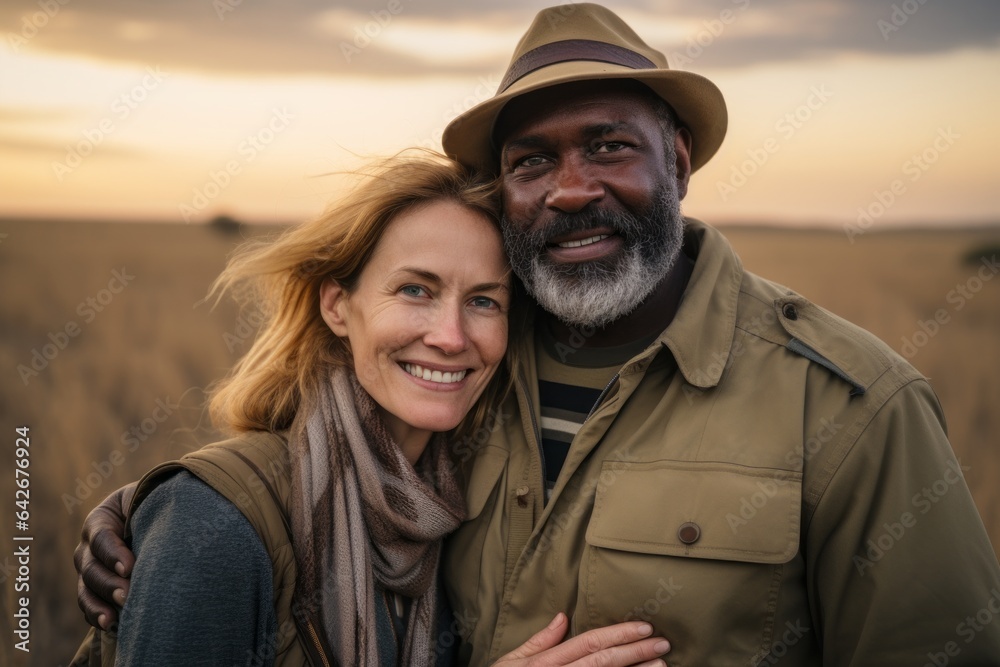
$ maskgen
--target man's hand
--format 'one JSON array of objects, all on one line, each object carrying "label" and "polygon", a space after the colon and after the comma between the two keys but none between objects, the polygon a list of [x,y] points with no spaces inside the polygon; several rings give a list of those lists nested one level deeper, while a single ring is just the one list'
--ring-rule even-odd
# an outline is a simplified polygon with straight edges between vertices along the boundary
[{"label": "man's hand", "polygon": [[652,626],[644,622],[628,622],[592,630],[560,643],[568,628],[568,619],[561,611],[547,627],[536,634],[519,647],[501,658],[493,667],[551,667],[569,665],[580,667],[624,667],[637,664],[643,667],[665,666],[666,664],[660,657],[671,649],[665,638],[649,637],[653,630]]},{"label": "man's hand", "polygon": [[74,553],[74,561],[78,574],[78,603],[89,624],[107,631],[117,620],[117,607],[123,606],[128,590],[128,581],[135,559],[133,554],[124,542],[125,510],[129,505],[136,488],[136,482],[116,490],[90,512],[84,522],[81,539]]}]

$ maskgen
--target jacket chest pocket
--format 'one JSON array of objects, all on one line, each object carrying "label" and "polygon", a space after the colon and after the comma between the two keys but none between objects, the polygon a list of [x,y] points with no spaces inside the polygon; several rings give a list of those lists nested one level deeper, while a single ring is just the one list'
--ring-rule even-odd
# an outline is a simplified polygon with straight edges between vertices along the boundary
[{"label": "jacket chest pocket", "polygon": [[766,654],[771,644],[777,595],[785,564],[797,555],[799,544],[801,497],[801,473],[718,463],[658,461],[645,463],[605,462],[604,467],[614,482],[599,487],[587,532],[584,559],[580,572],[580,594],[574,630],[578,632],[626,620],[646,620],[671,641],[673,647],[668,657],[671,665],[747,665]]}]

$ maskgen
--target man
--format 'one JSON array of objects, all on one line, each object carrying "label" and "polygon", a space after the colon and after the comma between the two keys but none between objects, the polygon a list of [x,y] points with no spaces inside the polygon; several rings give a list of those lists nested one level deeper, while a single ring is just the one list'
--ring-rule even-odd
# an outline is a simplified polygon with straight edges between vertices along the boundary
[{"label": "man", "polygon": [[521,341],[524,362],[512,397],[502,406],[488,442],[467,456],[469,518],[450,539],[443,569],[468,664],[487,665],[520,645],[559,611],[568,614],[572,635],[627,620],[645,620],[670,640],[672,665],[975,665],[1000,662],[1000,569],[944,431],[940,407],[925,380],[882,342],[791,292],[745,271],[721,234],[679,213],[689,177],[715,153],[725,133],[726,109],[719,89],[700,76],[675,71],[612,12],[596,5],[576,4],[543,10],[521,40],[497,96],[457,118],[445,131],[444,150],[464,163],[498,171],[502,185],[505,239],[513,267],[539,306]]}]

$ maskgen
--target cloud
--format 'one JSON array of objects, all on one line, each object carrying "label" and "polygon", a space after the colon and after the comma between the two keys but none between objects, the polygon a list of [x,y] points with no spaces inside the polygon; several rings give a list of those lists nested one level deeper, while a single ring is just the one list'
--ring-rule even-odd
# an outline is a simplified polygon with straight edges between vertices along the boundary
[{"label": "cloud", "polygon": [[[471,55],[449,60],[435,59],[435,40],[441,39],[441,32],[428,29],[430,25],[443,25],[408,7],[409,0],[391,0],[383,9],[352,9],[349,5],[331,9],[329,3],[256,3],[225,0],[168,3],[170,4],[105,2],[70,3],[48,18],[34,5],[0,7],[0,22],[12,28],[5,38],[14,53],[32,50],[111,61],[158,65],[170,70],[229,75],[293,75],[402,76],[477,73],[491,65]],[[452,36],[468,35],[476,26],[472,21],[450,20]],[[408,27],[419,37],[403,50],[398,49],[399,37]],[[486,35],[493,29],[487,24],[481,30]]]},{"label": "cloud", "polygon": [[[874,55],[899,56],[941,53],[964,48],[995,48],[1000,45],[1000,4],[984,0],[959,0],[947,3],[924,0],[896,0],[892,2],[847,2],[831,0],[803,3],[792,0],[751,0],[744,11],[738,11],[743,0],[735,0],[731,3],[714,3],[716,7],[735,8],[732,22],[705,49],[698,63],[707,66],[737,67],[767,62],[836,57],[844,55]],[[721,8],[714,12],[705,9],[705,15],[687,36],[681,46],[686,47],[710,30],[721,15]]]},{"label": "cloud", "polygon": [[[329,75],[399,77],[478,74],[504,68],[517,40],[537,10],[548,4],[530,0],[515,0],[498,9],[495,0],[475,0],[457,7],[453,0],[349,0],[333,6],[326,0],[301,0],[294,2],[235,0],[178,0],[168,3],[119,0],[69,1],[49,16],[37,4],[23,1],[0,8],[0,21],[11,28],[5,37],[13,50],[31,49],[110,60],[160,65],[164,68],[231,75]],[[875,2],[822,0],[806,3],[791,0],[717,0],[713,2],[651,0],[614,3],[614,7],[654,46],[668,53],[698,52],[697,67],[743,67],[765,62],[834,57],[844,54],[927,54],[969,47],[997,47],[1000,34],[1000,4],[990,0],[900,0]]]}]

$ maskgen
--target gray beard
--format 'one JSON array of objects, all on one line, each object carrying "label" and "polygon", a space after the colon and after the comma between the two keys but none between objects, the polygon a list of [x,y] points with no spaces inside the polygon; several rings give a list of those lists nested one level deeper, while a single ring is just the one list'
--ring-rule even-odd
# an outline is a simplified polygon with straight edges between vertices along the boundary
[{"label": "gray beard", "polygon": [[[683,221],[677,189],[665,183],[655,194],[649,210],[638,213],[597,211],[560,215],[544,230],[518,231],[504,215],[503,224],[505,244],[513,269],[529,292],[544,309],[567,325],[581,327],[603,327],[634,311],[658,286],[677,262],[683,241]],[[575,264],[554,264],[545,255],[547,239],[573,231],[609,225],[621,236],[623,243],[621,253],[607,260]]]}]

